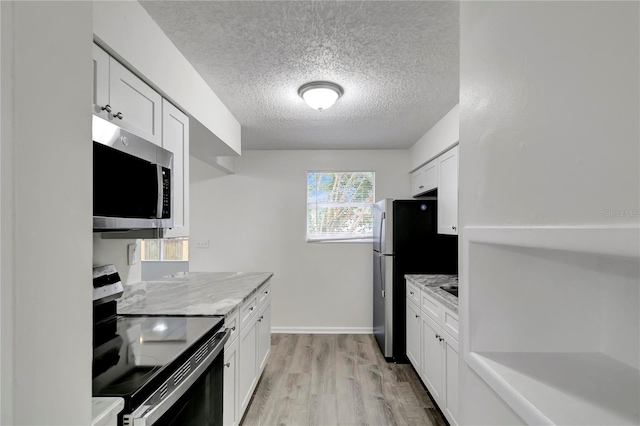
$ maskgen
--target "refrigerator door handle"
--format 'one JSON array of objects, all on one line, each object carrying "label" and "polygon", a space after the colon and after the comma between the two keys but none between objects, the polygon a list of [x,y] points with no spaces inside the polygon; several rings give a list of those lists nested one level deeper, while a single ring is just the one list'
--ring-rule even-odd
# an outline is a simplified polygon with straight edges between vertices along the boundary
[{"label": "refrigerator door handle", "polygon": [[385,277],[383,273],[383,261],[382,263],[383,258],[381,258],[379,262],[380,276],[381,285],[382,289],[381,294],[382,292],[382,298],[385,298]]},{"label": "refrigerator door handle", "polygon": [[380,225],[380,231],[378,237],[379,237],[379,241],[380,253],[386,253],[386,251],[382,246],[382,240],[383,236],[384,224],[386,217],[386,213],[382,212],[381,216]]}]

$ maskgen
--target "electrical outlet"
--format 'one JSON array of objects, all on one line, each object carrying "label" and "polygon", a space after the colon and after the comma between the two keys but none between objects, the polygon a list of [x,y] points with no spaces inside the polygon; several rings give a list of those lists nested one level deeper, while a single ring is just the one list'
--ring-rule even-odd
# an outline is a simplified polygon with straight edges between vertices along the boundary
[{"label": "electrical outlet", "polygon": [[138,251],[138,247],[137,243],[135,244],[130,244],[126,247],[128,247],[128,253],[127,264],[130,265],[134,265],[138,263],[138,257],[137,253]]},{"label": "electrical outlet", "polygon": [[201,240],[196,242],[196,248],[204,249],[205,248],[209,248],[209,241],[208,239],[206,240]]}]

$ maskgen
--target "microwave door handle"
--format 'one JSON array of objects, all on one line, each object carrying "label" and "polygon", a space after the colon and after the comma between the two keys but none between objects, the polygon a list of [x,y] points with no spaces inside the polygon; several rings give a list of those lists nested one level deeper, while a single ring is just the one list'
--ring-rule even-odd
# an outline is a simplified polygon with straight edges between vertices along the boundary
[{"label": "microwave door handle", "polygon": [[163,166],[158,164],[156,165],[157,173],[157,183],[158,187],[157,194],[157,209],[156,218],[162,218],[163,212],[164,187],[163,182]]}]

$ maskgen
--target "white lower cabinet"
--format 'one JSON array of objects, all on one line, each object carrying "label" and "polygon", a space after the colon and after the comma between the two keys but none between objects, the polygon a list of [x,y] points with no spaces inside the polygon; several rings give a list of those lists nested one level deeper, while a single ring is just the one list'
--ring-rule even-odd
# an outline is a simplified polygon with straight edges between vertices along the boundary
[{"label": "white lower cabinet", "polygon": [[239,381],[238,385],[240,408],[240,412],[243,413],[247,407],[258,379],[258,374],[256,358],[257,350],[257,323],[254,318],[248,322],[240,332],[239,341],[239,349],[240,353],[239,364]]},{"label": "white lower cabinet", "polygon": [[[226,360],[234,349],[225,347],[225,363],[230,365],[226,368],[224,380],[224,425],[236,425],[240,423],[247,408],[259,379],[265,366],[270,352],[271,340],[271,316],[270,293],[270,280],[259,288],[257,295],[250,296],[232,315],[225,319],[230,329],[234,323],[238,329],[232,336],[236,335],[236,354],[234,359]],[[235,371],[233,376],[231,372],[231,361],[235,361]],[[235,383],[227,383],[227,380],[231,381],[232,377]],[[232,413],[226,411],[231,409]]]},{"label": "white lower cabinet", "polygon": [[[457,329],[458,319],[455,313],[439,303],[435,298],[422,289],[421,310],[408,296],[406,300],[406,348],[407,356],[435,401],[451,425],[457,425],[457,421],[459,409],[459,385],[458,381],[459,359],[458,353],[459,347]],[[415,285],[410,287],[415,293]]]},{"label": "white lower cabinet", "polygon": [[406,354],[416,371],[421,372],[421,351],[420,344],[421,340],[420,331],[421,324],[420,311],[414,303],[407,297],[406,308]]},{"label": "white lower cabinet", "polygon": [[238,411],[238,402],[236,385],[238,381],[238,340],[236,336],[231,344],[225,345],[224,367],[223,402],[223,424],[226,426],[235,426],[239,424]]},{"label": "white lower cabinet", "polygon": [[421,332],[422,362],[422,369],[420,373],[421,378],[431,393],[437,403],[443,396],[442,388],[443,384],[442,376],[443,378],[442,363],[443,358],[440,332],[440,328],[432,319],[423,314]]},{"label": "white lower cabinet", "polygon": [[444,394],[445,403],[443,410],[446,416],[451,424],[457,424],[459,400],[459,370],[458,341],[451,337],[448,333],[444,332],[443,335],[444,339],[443,346],[444,355],[443,359],[444,365],[444,382],[445,396]]},{"label": "white lower cabinet", "polygon": [[271,317],[270,300],[267,300],[259,312],[257,322],[257,332],[258,346],[257,355],[258,375],[260,375],[264,369],[270,351],[271,343]]}]

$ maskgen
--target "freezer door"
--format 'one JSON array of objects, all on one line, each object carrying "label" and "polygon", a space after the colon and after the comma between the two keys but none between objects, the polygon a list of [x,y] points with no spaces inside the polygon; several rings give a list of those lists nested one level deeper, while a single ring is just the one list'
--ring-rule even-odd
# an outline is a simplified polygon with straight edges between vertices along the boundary
[{"label": "freezer door", "polygon": [[373,212],[373,248],[375,252],[386,254],[393,254],[393,225],[393,199],[388,198],[380,201],[374,205]]},{"label": "freezer door", "polygon": [[374,252],[373,253],[374,258],[373,261],[374,269],[373,274],[374,278],[373,295],[373,333],[384,356],[387,358],[393,357],[393,291],[392,287],[393,265],[393,256],[389,256]]}]

